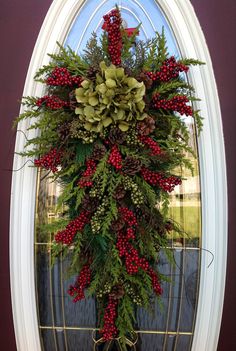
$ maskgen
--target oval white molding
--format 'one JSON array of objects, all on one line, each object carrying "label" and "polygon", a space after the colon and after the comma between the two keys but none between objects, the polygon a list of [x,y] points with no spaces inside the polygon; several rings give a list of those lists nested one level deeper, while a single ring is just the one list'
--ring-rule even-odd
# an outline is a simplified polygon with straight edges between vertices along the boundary
[{"label": "oval white molding", "polygon": [[[226,171],[223,135],[220,108],[216,85],[211,61],[205,39],[193,8],[189,0],[157,0],[167,18],[173,30],[183,56],[197,58],[205,62],[205,66],[194,68],[190,78],[196,90],[196,94],[203,100],[197,104],[204,117],[204,128],[198,141],[201,178],[203,236],[202,247],[212,252],[215,257],[209,268],[211,257],[207,251],[202,251],[201,275],[198,307],[192,351],[216,351],[220,327],[223,304],[226,268],[227,248],[227,194]],[[36,170],[29,167],[23,167],[21,171],[13,173],[11,199],[10,238],[10,263],[12,304],[15,332],[18,351],[41,351],[36,306],[34,267],[34,216],[36,192]],[[49,59],[47,53],[56,52],[56,41],[63,42],[76,15],[85,1],[79,0],[54,0],[48,12],[41,29],[34,49],[27,76],[23,95],[42,95],[43,87],[33,81],[34,73],[43,65],[48,63]],[[22,133],[17,133],[15,151],[19,152],[24,148],[25,138]],[[24,163],[24,159],[15,155],[13,169],[19,169]],[[28,134],[26,130],[29,122],[23,121],[18,128]]]}]

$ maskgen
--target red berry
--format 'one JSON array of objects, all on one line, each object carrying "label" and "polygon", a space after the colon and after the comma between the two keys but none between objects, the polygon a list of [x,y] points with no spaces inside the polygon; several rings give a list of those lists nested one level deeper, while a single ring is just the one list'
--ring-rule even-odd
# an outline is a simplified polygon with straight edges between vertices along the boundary
[{"label": "red berry", "polygon": [[178,112],[182,115],[188,115],[192,116],[193,112],[191,106],[187,105],[189,101],[187,97],[183,95],[177,95],[170,99],[169,100],[165,99],[161,99],[159,93],[157,93],[153,95],[152,100],[153,107],[156,109],[161,109],[174,111]]},{"label": "red berry", "polygon": [[110,164],[117,170],[120,170],[122,167],[122,157],[117,146],[118,145],[114,145],[111,150],[109,157],[107,161]]},{"label": "red berry", "polygon": [[176,62],[175,58],[173,56],[166,60],[165,60],[159,70],[160,71],[154,72],[146,72],[146,73],[150,79],[151,78],[154,82],[158,80],[164,82],[168,82],[169,80],[178,78],[180,72],[187,72],[189,68],[183,64]]},{"label": "red berry", "polygon": [[150,267],[148,272],[150,277],[151,277],[152,281],[152,286],[154,291],[157,295],[161,295],[162,293],[162,289],[159,281],[158,276],[152,268],[151,269]]},{"label": "red berry", "polygon": [[78,76],[72,76],[66,67],[55,67],[48,78],[46,80],[46,84],[52,86],[70,86],[75,85],[80,86],[83,80],[82,77]]},{"label": "red berry", "polygon": [[91,271],[89,265],[85,264],[87,265],[84,265],[74,285],[71,285],[68,291],[68,293],[69,295],[74,297],[73,302],[76,302],[84,298],[85,297],[84,292],[85,288],[90,284],[91,280]]},{"label": "red berry", "polygon": [[90,187],[94,184],[93,183],[91,179],[91,176],[95,173],[96,169],[96,164],[94,160],[92,159],[90,159],[86,161],[86,165],[87,167],[85,171],[83,173],[81,178],[78,183],[78,184],[81,188],[86,187]]},{"label": "red berry", "polygon": [[62,243],[66,245],[70,245],[73,241],[74,237],[75,236],[77,232],[82,232],[86,224],[89,222],[90,218],[90,213],[85,210],[80,213],[80,215],[69,223],[64,230],[58,232],[55,236],[55,241],[58,243]]},{"label": "red berry", "polygon": [[139,140],[145,145],[149,147],[147,148],[150,148],[152,152],[151,152],[150,156],[156,156],[161,154],[162,152],[160,147],[157,142],[154,141],[151,137],[145,136],[139,136]]},{"label": "red berry", "polygon": [[50,170],[54,173],[58,171],[58,165],[60,165],[63,152],[60,150],[56,150],[58,149],[54,148],[49,151],[49,152],[38,159],[36,159],[34,160],[34,164],[35,166],[45,168],[46,170]]},{"label": "red berry", "polygon": [[119,10],[115,9],[116,10],[112,10],[108,15],[103,16],[104,22],[102,28],[107,31],[108,37],[108,51],[113,65],[120,65],[121,63],[122,38],[120,28],[122,21]]},{"label": "red berry", "polygon": [[50,95],[46,95],[41,98],[40,98],[36,101],[36,105],[39,107],[40,107],[44,104],[49,108],[53,110],[55,110],[60,109],[64,107],[68,107],[69,106],[69,102],[67,101],[61,100],[58,96],[54,95],[48,96]]},{"label": "red berry", "polygon": [[175,186],[179,185],[182,182],[180,178],[175,176],[166,177],[161,173],[152,171],[148,169],[143,167],[141,170],[141,174],[145,181],[150,184],[154,186],[158,186],[167,192],[170,192],[174,190]]},{"label": "red berry", "polygon": [[107,341],[116,337],[118,332],[117,328],[115,324],[116,319],[117,315],[117,310],[118,300],[113,297],[114,296],[109,295],[107,307],[105,309],[104,318],[103,316],[104,322],[103,327],[100,331],[103,337],[103,339]]}]

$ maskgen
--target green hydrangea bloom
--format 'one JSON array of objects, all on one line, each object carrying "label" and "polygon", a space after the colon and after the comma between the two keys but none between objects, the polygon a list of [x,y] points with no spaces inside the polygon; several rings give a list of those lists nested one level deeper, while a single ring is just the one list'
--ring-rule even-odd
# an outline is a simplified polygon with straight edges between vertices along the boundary
[{"label": "green hydrangea bloom", "polygon": [[88,79],[83,81],[80,88],[75,90],[76,99],[79,104],[75,111],[86,130],[99,133],[112,124],[116,125],[123,131],[127,131],[136,121],[143,120],[147,115],[144,113],[145,103],[143,99],[145,95],[145,86],[143,82],[138,82],[135,78],[127,76],[122,68],[111,65],[107,67],[105,62],[100,62],[101,74],[97,74],[95,81],[89,80]]}]

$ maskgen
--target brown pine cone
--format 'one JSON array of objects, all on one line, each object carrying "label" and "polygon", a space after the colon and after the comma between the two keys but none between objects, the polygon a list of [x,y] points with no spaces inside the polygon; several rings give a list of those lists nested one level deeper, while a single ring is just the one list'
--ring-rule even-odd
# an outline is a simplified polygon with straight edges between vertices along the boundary
[{"label": "brown pine cone", "polygon": [[106,147],[102,144],[95,144],[93,149],[92,156],[93,159],[98,161],[102,159],[105,155],[107,150],[106,151]]},{"label": "brown pine cone", "polygon": [[140,135],[148,135],[152,132],[154,131],[155,127],[155,121],[151,116],[147,116],[143,121],[138,123],[137,126],[138,131]]},{"label": "brown pine cone", "polygon": [[120,299],[124,296],[125,292],[123,285],[119,284],[120,285],[117,285],[113,287],[111,292],[110,295],[111,296],[115,299]]},{"label": "brown pine cone", "polygon": [[86,194],[83,199],[82,202],[82,207],[88,211],[93,212],[96,210],[99,205],[99,200],[96,198],[92,198],[87,194]]},{"label": "brown pine cone", "polygon": [[95,80],[96,78],[96,74],[100,72],[99,71],[98,68],[92,67],[90,67],[87,72],[86,76],[88,79]]},{"label": "brown pine cone", "polygon": [[153,81],[153,80],[146,75],[145,72],[141,72],[137,78],[136,78],[139,82],[143,82],[148,90],[149,89],[152,87]]},{"label": "brown pine cone", "polygon": [[165,225],[165,227],[166,231],[170,232],[171,231],[174,229],[173,223],[172,223],[169,221],[167,221]]},{"label": "brown pine cone", "polygon": [[126,138],[126,134],[119,129],[118,127],[115,127],[111,129],[109,134],[108,138],[111,144],[120,144],[124,143],[124,142]]},{"label": "brown pine cone", "polygon": [[123,219],[121,218],[116,219],[118,220],[113,221],[111,225],[111,229],[115,231],[116,232],[118,232],[124,227],[125,223]]},{"label": "brown pine cone", "polygon": [[114,195],[113,193],[113,197],[115,200],[119,200],[123,199],[126,193],[126,192],[123,186],[122,185],[118,185],[115,190]]},{"label": "brown pine cone", "polygon": [[76,99],[75,96],[75,92],[74,90],[70,92],[69,95],[69,105],[71,110],[75,110],[75,108],[76,108],[78,104]]},{"label": "brown pine cone", "polygon": [[69,136],[70,132],[70,124],[68,123],[64,123],[60,125],[57,130],[59,138],[63,141]]},{"label": "brown pine cone", "polygon": [[132,77],[133,76],[132,71],[129,67],[126,66],[124,69],[125,74],[129,76],[130,77]]},{"label": "brown pine cone", "polygon": [[122,166],[122,170],[124,174],[129,175],[134,175],[140,171],[142,166],[142,165],[139,159],[135,158],[131,156],[127,156],[123,162]]}]

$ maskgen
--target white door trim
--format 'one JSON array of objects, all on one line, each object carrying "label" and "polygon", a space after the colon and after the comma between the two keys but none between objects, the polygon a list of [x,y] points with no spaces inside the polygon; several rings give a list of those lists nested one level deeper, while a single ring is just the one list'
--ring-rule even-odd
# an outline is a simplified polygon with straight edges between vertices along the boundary
[{"label": "white door trim", "polygon": [[[202,260],[199,299],[195,331],[192,351],[215,351],[217,347],[223,304],[226,269],[227,247],[227,190],[225,157],[221,115],[216,85],[211,60],[205,39],[193,8],[188,0],[157,0],[174,31],[182,56],[197,58],[205,62],[206,66],[194,67],[190,78],[196,90],[196,95],[203,99],[196,104],[204,117],[204,128],[198,142],[199,148],[202,204],[203,236],[202,247],[212,252],[214,256],[212,264],[208,267],[211,258],[206,250],[202,252]],[[41,351],[36,307],[34,261],[34,219],[36,188],[36,170],[26,166],[13,174],[11,198],[10,239],[10,262],[12,303],[15,332],[18,351]],[[56,52],[56,41],[63,42],[73,22],[76,15],[83,4],[84,0],[54,0],[48,12],[38,37],[31,60],[25,84],[23,95],[34,95],[41,96],[43,92],[43,85],[34,82],[33,77],[38,68],[49,62],[48,53]],[[15,151],[23,151],[25,140],[23,133],[17,133]],[[26,161],[16,155],[14,159],[14,169],[19,169]],[[29,122],[24,120],[17,128],[29,134],[26,130]]]}]

